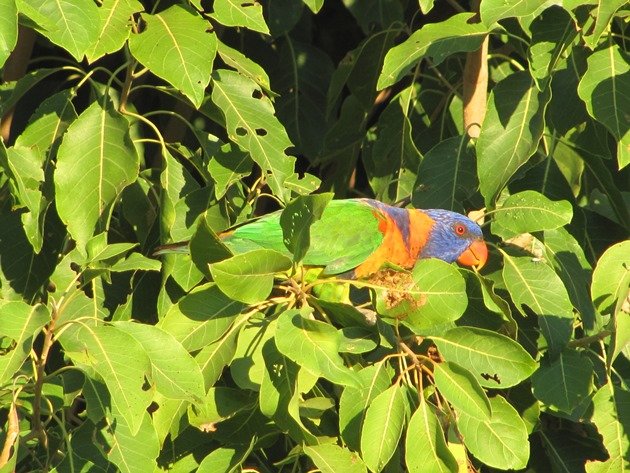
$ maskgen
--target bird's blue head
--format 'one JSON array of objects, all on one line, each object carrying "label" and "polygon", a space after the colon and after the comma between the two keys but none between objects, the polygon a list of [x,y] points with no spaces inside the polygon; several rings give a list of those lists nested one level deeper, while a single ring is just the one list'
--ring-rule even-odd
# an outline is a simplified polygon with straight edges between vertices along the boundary
[{"label": "bird's blue head", "polygon": [[488,253],[480,226],[465,216],[455,212],[439,209],[431,209],[422,211],[432,218],[435,222],[428,236],[427,242],[420,254],[420,258],[437,258],[450,263],[455,261],[466,266],[475,266],[479,269],[486,263]]}]

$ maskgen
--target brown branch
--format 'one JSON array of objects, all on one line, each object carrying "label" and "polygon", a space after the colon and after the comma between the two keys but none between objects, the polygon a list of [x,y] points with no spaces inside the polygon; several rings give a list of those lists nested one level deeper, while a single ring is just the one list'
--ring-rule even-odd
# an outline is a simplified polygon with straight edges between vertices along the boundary
[{"label": "brown branch", "polygon": [[613,334],[608,330],[604,330],[593,335],[573,340],[568,342],[567,346],[571,348],[585,347],[591,344],[602,340]]},{"label": "brown branch", "polygon": [[[23,77],[26,72],[33,48],[36,36],[35,32],[31,29],[20,25],[18,31],[18,38],[16,46],[5,63],[2,79],[6,82],[18,80]],[[0,119],[0,135],[5,142],[9,141],[14,108],[10,108]]]},{"label": "brown branch", "polygon": [[5,442],[0,453],[0,468],[5,467],[9,461],[15,445],[19,437],[19,419],[16,406],[17,400],[17,395],[15,395],[10,407],[7,422],[7,429]]},{"label": "brown branch", "polygon": [[[485,116],[487,104],[488,72],[488,62],[487,58],[488,54],[489,36],[486,36],[478,50],[471,52],[467,54],[463,77],[463,114],[464,128],[471,138],[478,138],[482,123]],[[472,5],[477,14],[474,20],[479,21],[479,0],[474,0]]]}]

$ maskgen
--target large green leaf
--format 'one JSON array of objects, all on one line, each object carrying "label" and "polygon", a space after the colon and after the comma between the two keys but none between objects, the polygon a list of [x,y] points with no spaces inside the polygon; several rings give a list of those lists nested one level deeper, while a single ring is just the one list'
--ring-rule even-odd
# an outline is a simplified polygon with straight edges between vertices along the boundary
[{"label": "large green leaf", "polygon": [[106,457],[117,466],[122,473],[132,473],[144,471],[148,468],[157,468],[156,460],[160,450],[157,435],[150,416],[147,412],[144,412],[141,424],[137,432],[132,431],[128,426],[123,423],[118,423],[110,433],[111,437],[106,436],[110,448]]},{"label": "large green leaf", "polygon": [[313,223],[320,219],[328,203],[332,198],[334,194],[328,193],[323,194],[299,196],[287,205],[280,216],[280,225],[282,226],[283,238],[284,243],[292,254],[295,262],[301,261],[307,252],[310,244],[310,228]]},{"label": "large green leaf", "polygon": [[603,438],[603,442],[608,452],[609,458],[604,462],[589,462],[586,466],[587,473],[607,473],[628,471],[630,464],[628,453],[630,446],[630,440],[626,428],[630,423],[630,392],[615,385],[609,380],[606,384],[599,389],[593,398],[593,414],[591,419],[597,428],[599,433]]},{"label": "large green leaf", "polygon": [[207,284],[196,288],[188,294],[180,299],[176,305],[172,306],[163,319],[159,323],[160,328],[174,337],[186,350],[191,352],[199,349],[215,341],[224,335],[235,319],[245,306],[243,303],[231,299],[220,291],[216,284]]},{"label": "large green leaf", "polygon": [[588,34],[584,35],[584,39],[587,46],[594,50],[601,36],[608,27],[614,15],[622,6],[627,5],[627,2],[623,0],[598,0],[588,3],[596,3],[597,5],[596,9],[594,12],[595,24],[591,31]]},{"label": "large green leaf", "polygon": [[39,304],[35,306],[31,306],[21,301],[0,301],[0,308],[1,313],[0,320],[0,339],[4,338],[3,347],[6,342],[10,348],[3,349],[0,358],[0,385],[6,385],[16,374],[30,354],[34,337],[50,320],[50,314],[46,306]]},{"label": "large green leaf", "polygon": [[433,410],[423,398],[419,406],[410,419],[407,429],[405,446],[406,450],[405,463],[410,473],[454,473],[458,471],[458,465],[453,455],[446,444],[443,430]]},{"label": "large green leaf", "polygon": [[226,26],[243,27],[263,33],[270,33],[263,17],[263,12],[262,5],[257,2],[244,2],[237,0],[216,0],[213,4],[214,13],[212,16],[220,23]]},{"label": "large green leaf", "polygon": [[322,473],[363,473],[367,471],[365,465],[361,459],[356,453],[352,452],[346,448],[333,444],[319,444],[321,445],[305,446],[304,451]]},{"label": "large green leaf", "polygon": [[534,232],[542,230],[551,230],[569,224],[573,216],[572,205],[567,201],[551,201],[542,194],[532,190],[528,190],[511,195],[495,213],[495,223],[517,234],[522,233]]},{"label": "large green leaf", "polygon": [[97,38],[90,46],[86,53],[88,60],[93,62],[105,55],[120,50],[129,37],[131,30],[131,24],[130,19],[133,14],[143,10],[143,7],[138,0],[104,0],[99,8],[99,15],[94,18],[99,18],[99,28]]},{"label": "large green leaf", "polygon": [[436,65],[453,53],[473,51],[479,48],[482,42],[489,31],[483,24],[471,22],[472,13],[462,13],[453,16],[442,22],[427,24],[415,32],[406,41],[388,51],[376,88],[381,89],[392,85],[402,79],[417,62],[425,56],[431,56]]},{"label": "large green leaf", "polygon": [[265,376],[266,367],[263,355],[263,349],[266,342],[275,335],[277,320],[270,320],[262,313],[258,313],[253,315],[242,329],[239,335],[236,352],[230,366],[230,374],[236,385],[243,389],[258,391]]},{"label": "large green leaf", "polygon": [[405,401],[402,388],[395,384],[374,398],[367,410],[361,434],[361,447],[362,457],[365,463],[371,471],[380,472],[385,466],[393,455],[398,445],[405,424],[406,410]]},{"label": "large green leaf", "polygon": [[443,396],[456,408],[457,412],[464,412],[468,415],[481,420],[489,420],[492,414],[489,400],[481,386],[473,374],[469,371],[454,362],[435,363],[434,371],[435,385]]},{"label": "large green leaf", "polygon": [[568,414],[589,395],[593,376],[593,365],[588,357],[574,350],[562,350],[558,357],[553,358],[547,355],[543,358],[539,369],[532,375],[532,387],[534,396],[546,405],[560,410]]},{"label": "large green leaf", "polygon": [[573,314],[572,305],[562,281],[552,268],[542,262],[533,261],[531,257],[513,257],[504,253],[503,279],[514,303],[523,312],[522,306],[528,306],[538,317],[538,323],[542,333],[548,343],[549,349],[557,353],[562,349],[571,338],[573,325]]},{"label": "large green leaf", "polygon": [[593,281],[591,287],[591,293],[592,299],[598,311],[608,314],[613,308],[619,294],[623,294],[623,284],[627,285],[627,275],[630,270],[630,241],[625,241],[616,244],[607,249],[605,253],[600,257],[593,273]]},{"label": "large green leaf", "polygon": [[17,41],[18,31],[18,11],[14,0],[0,0],[0,67],[2,67],[15,46]]},{"label": "large green leaf", "polygon": [[181,5],[176,4],[158,14],[152,15],[146,14],[142,16],[147,26],[142,33],[131,36],[129,40],[130,49],[135,58],[157,75],[171,84],[186,95],[196,107],[201,106],[204,96],[204,91],[209,83],[217,47],[216,34],[208,32],[210,25],[194,11]]},{"label": "large green leaf", "polygon": [[492,417],[484,421],[470,416],[464,412],[460,412],[457,427],[464,439],[464,443],[468,449],[475,457],[489,466],[505,470],[510,469],[523,469],[527,465],[530,449],[526,426],[516,410],[502,397],[498,395],[490,399],[492,410]]},{"label": "large green leaf", "polygon": [[466,136],[455,136],[442,141],[427,152],[422,161],[417,172],[418,177],[414,185],[412,196],[412,203],[417,208],[442,208],[461,212],[465,211],[461,203],[464,199],[471,195],[478,186],[475,170],[475,163],[474,150]]},{"label": "large green leaf", "polygon": [[335,383],[347,386],[359,387],[359,382],[355,373],[344,365],[343,360],[339,354],[339,335],[336,329],[331,325],[311,319],[296,310],[287,310],[279,317],[276,331],[275,342],[279,351],[293,361],[314,374],[325,378]]},{"label": "large green leaf", "polygon": [[203,111],[213,116],[220,114],[228,132],[229,138],[242,148],[250,152],[251,157],[262,169],[269,185],[274,193],[281,198],[286,198],[285,182],[294,172],[294,158],[287,155],[285,150],[292,146],[285,129],[274,115],[274,108],[269,98],[262,93],[254,81],[235,72],[227,70],[215,70],[213,76],[212,103],[221,110],[219,112],[209,109],[209,101],[204,106]]},{"label": "large green leaf", "polygon": [[487,206],[492,206],[496,197],[518,169],[527,162],[535,151],[543,131],[543,118],[546,105],[550,98],[549,89],[540,92],[528,72],[518,72],[508,76],[495,86],[490,95],[487,113],[485,117],[477,144],[477,167],[481,193],[484,197]]},{"label": "large green leaf", "polygon": [[134,181],[138,174],[139,158],[129,136],[129,128],[127,120],[114,110],[109,101],[103,109],[98,102],[94,102],[69,127],[59,148],[55,173],[56,206],[60,217],[67,226],[70,234],[77,242],[81,251],[96,229],[104,229],[111,206],[124,187]]},{"label": "large green leaf", "polygon": [[79,329],[73,332],[63,332],[60,341],[67,355],[78,365],[86,365],[94,369],[104,381],[111,396],[111,401],[114,415],[122,417],[128,426],[132,435],[137,435],[145,421],[146,409],[153,398],[153,392],[143,390],[145,376],[150,375],[151,369],[150,361],[143,346],[130,335],[112,326],[89,326],[83,323]]},{"label": "large green leaf", "polygon": [[422,157],[412,138],[412,127],[408,116],[414,103],[417,99],[417,88],[412,85],[404,90],[393,99],[379,117],[379,122],[368,138],[367,145],[363,151],[362,157],[366,166],[371,186],[379,200],[391,203],[397,202],[412,194]]},{"label": "large green leaf", "polygon": [[612,44],[595,52],[587,58],[588,68],[578,86],[578,94],[585,103],[588,111],[591,116],[606,126],[619,142],[617,148],[617,158],[620,169],[630,163],[630,118],[627,113],[630,108],[630,62],[627,55],[623,53],[618,46]]},{"label": "large green leaf", "polygon": [[480,5],[480,11],[482,22],[491,27],[497,21],[504,18],[517,17],[524,17],[530,15],[547,3],[552,2],[541,0],[523,0],[508,2],[501,0],[484,0]]},{"label": "large green leaf", "polygon": [[193,402],[200,402],[205,393],[203,377],[200,368],[193,358],[175,338],[160,328],[151,325],[128,322],[117,322],[115,326],[130,335],[143,346],[151,364],[151,377],[156,387],[157,391],[167,398],[172,399],[184,399]]},{"label": "large green leaf", "polygon": [[474,327],[457,327],[440,336],[431,337],[438,347],[442,356],[448,361],[454,361],[474,374],[478,382],[483,386],[496,389],[501,389],[514,386],[530,376],[536,368],[536,363],[520,344],[505,336],[495,332]]},{"label": "large green leaf", "polygon": [[274,275],[279,272],[286,271],[291,268],[291,260],[275,250],[259,249],[236,255],[228,259],[210,265],[210,271],[218,287],[227,295],[235,300],[251,304],[263,301],[271,292],[273,285]]},{"label": "large green leaf", "polygon": [[38,31],[54,43],[67,50],[77,61],[81,61],[85,53],[99,35],[99,22],[93,20],[99,17],[99,12],[95,2],[68,0],[59,0],[52,2],[42,2],[38,0],[17,0],[18,11],[33,21],[37,26]]},{"label": "large green leaf", "polygon": [[357,373],[360,387],[346,387],[341,396],[339,404],[339,426],[342,438],[348,445],[352,449],[356,451],[360,450],[361,434],[367,410],[376,396],[385,391],[391,384],[391,375],[388,371],[386,363],[380,362],[373,365],[367,366]]}]

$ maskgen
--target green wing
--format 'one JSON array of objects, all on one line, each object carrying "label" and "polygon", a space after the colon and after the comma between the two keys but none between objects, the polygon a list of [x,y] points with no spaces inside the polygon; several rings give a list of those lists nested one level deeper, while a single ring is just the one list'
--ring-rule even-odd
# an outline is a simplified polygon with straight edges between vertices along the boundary
[{"label": "green wing", "polygon": [[[312,225],[310,231],[310,247],[302,263],[312,266],[324,266],[326,274],[336,274],[351,270],[367,259],[381,244],[383,236],[378,229],[378,220],[374,214],[377,210],[361,200],[339,200],[330,202],[323,213],[322,218]],[[238,228],[225,238],[225,242],[235,254],[262,248],[272,249],[291,256],[284,244],[280,221],[280,212],[276,212]]]}]

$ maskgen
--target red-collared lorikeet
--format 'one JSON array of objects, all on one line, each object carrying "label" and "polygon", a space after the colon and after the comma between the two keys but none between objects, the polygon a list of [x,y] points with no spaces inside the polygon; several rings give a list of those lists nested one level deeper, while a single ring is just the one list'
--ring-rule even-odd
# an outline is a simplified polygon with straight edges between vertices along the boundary
[{"label": "red-collared lorikeet", "polygon": [[[326,275],[343,274],[350,277],[362,278],[376,273],[386,262],[409,270],[419,258],[437,258],[450,263],[456,261],[463,265],[481,268],[487,260],[487,249],[480,227],[470,219],[458,213],[440,209],[423,210],[398,208],[370,199],[348,199],[329,202],[320,219],[314,222],[310,229],[310,246],[302,262],[305,266],[322,266]],[[283,233],[280,223],[281,211],[270,214],[220,235],[222,240],[235,255],[256,249],[272,249],[291,256],[283,241]],[[187,243],[178,243],[161,247],[155,254],[188,251]]]}]

